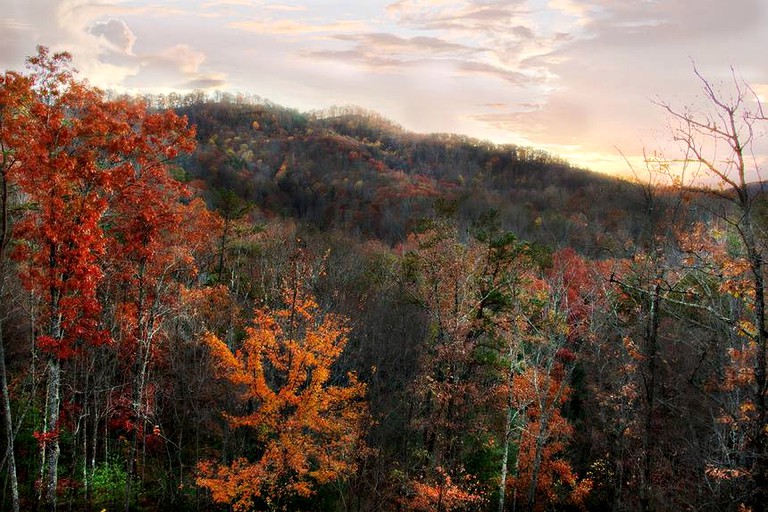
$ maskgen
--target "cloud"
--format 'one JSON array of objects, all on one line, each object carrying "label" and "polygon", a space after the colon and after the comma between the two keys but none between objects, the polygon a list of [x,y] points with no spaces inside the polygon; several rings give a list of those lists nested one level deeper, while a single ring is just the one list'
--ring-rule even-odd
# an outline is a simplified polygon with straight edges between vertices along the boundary
[{"label": "cloud", "polygon": [[206,59],[206,54],[200,51],[195,50],[186,44],[177,44],[158,53],[141,57],[143,65],[161,67],[170,67],[186,74],[193,74],[198,72],[200,66]]},{"label": "cloud", "polygon": [[522,25],[518,25],[510,28],[510,31],[517,37],[521,39],[533,39],[536,35],[534,31],[530,28]]},{"label": "cloud", "polygon": [[200,7],[204,9],[215,8],[225,6],[223,7],[236,6],[250,6],[254,4],[253,0],[209,0],[202,3]]},{"label": "cloud", "polygon": [[91,34],[101,37],[116,51],[129,55],[133,55],[133,47],[136,40],[136,36],[124,21],[112,18],[105,22],[97,22],[91,26],[88,30]]},{"label": "cloud", "polygon": [[20,21],[13,19],[4,19],[0,21],[0,30],[7,31],[5,30],[16,31],[27,31],[31,30],[32,26],[28,23]]},{"label": "cloud", "polygon": [[474,66],[463,66],[518,84],[522,83],[522,76],[538,77],[537,81],[552,75],[548,68],[549,62],[542,60],[573,40],[575,31],[580,30],[575,22],[557,13],[546,12],[527,0],[505,0],[491,1],[470,0],[445,2],[438,0],[403,0],[388,6],[388,12],[399,24],[413,30],[429,30],[450,42],[459,41],[483,53],[482,57],[471,59],[477,62]]},{"label": "cloud", "polygon": [[528,10],[523,7],[525,0],[517,0],[493,2],[487,2],[467,1],[457,2],[434,0],[404,0],[388,6],[387,11],[402,24],[424,30],[454,30],[464,32],[496,30],[505,30],[512,26],[518,25],[521,18],[527,14]]},{"label": "cloud", "polygon": [[359,48],[346,50],[327,50],[305,51],[299,54],[307,60],[321,60],[337,62],[352,65],[357,65],[365,67],[374,72],[383,72],[398,68],[412,67],[424,62],[423,60],[404,60],[398,57],[384,54],[372,53],[367,52]]},{"label": "cloud", "polygon": [[[728,64],[742,66],[761,83],[768,83],[757,49],[768,43],[768,33],[764,29],[768,5],[757,0],[736,0],[726,4],[713,0],[702,0],[693,11],[685,0],[667,0],[663,2],[638,2],[634,0],[549,0],[547,13],[521,12],[521,26],[531,29],[533,37],[527,41],[521,31],[516,41],[497,32],[492,23],[486,44],[506,69],[540,78],[540,96],[529,95],[529,100],[506,107],[474,112],[468,117],[486,127],[488,132],[522,138],[537,146],[558,150],[576,161],[606,170],[610,166],[622,171],[621,157],[617,158],[619,148],[630,158],[635,158],[645,146],[656,147],[669,143],[663,113],[653,107],[649,98],[693,98],[699,92],[691,70],[690,57],[695,59],[707,76],[728,79]],[[768,98],[768,90],[757,86],[756,93]],[[485,66],[475,66],[479,72]]]},{"label": "cloud", "polygon": [[240,30],[265,34],[278,34],[287,35],[344,32],[352,32],[361,30],[365,28],[366,24],[361,21],[351,20],[316,24],[286,19],[276,20],[266,20],[253,19],[248,21],[232,22],[228,24],[229,27]]},{"label": "cloud", "polygon": [[190,90],[203,89],[216,89],[225,87],[227,83],[223,77],[219,75],[215,75],[211,76],[203,76],[190,80],[185,83],[179,85],[177,88]]},{"label": "cloud", "polygon": [[592,19],[595,9],[594,4],[587,4],[577,0],[549,0],[547,6],[548,8],[576,19],[578,24],[583,25],[587,23]]},{"label": "cloud", "polygon": [[24,70],[24,57],[32,54],[36,44],[43,44],[56,51],[65,50],[73,54],[75,67],[81,71],[80,76],[101,87],[122,90],[149,90],[175,87],[193,88],[224,87],[226,75],[222,70],[206,69],[207,53],[200,48],[210,43],[215,16],[203,9],[176,9],[173,4],[150,4],[128,0],[24,0],[13,4],[0,23],[0,65],[8,69]]},{"label": "cloud", "polygon": [[496,112],[474,114],[471,118],[490,125],[498,130],[516,133],[529,140],[533,140],[538,144],[573,145],[579,145],[583,143],[579,136],[590,129],[590,119],[589,112],[577,102],[561,98],[555,98],[534,108],[527,108],[523,110],[510,110],[502,111],[498,108]]},{"label": "cloud", "polygon": [[506,69],[486,63],[471,61],[460,62],[458,69],[463,73],[476,75],[477,74],[491,76],[505,81],[515,85],[521,85],[528,84],[536,80],[531,77],[519,71]]},{"label": "cloud", "polygon": [[579,10],[590,13],[582,15],[587,30],[602,41],[617,44],[667,45],[675,42],[700,40],[705,39],[711,41],[725,38],[743,36],[744,32],[755,30],[765,30],[762,24],[766,10],[765,2],[761,0],[739,0],[728,2],[717,0],[698,0],[695,11],[688,0],[668,0],[664,2],[655,2],[650,5],[632,0],[559,0],[559,4],[570,4],[573,12]]},{"label": "cloud", "polygon": [[451,42],[441,38],[424,36],[403,37],[388,33],[370,33],[355,35],[335,35],[334,40],[355,43],[355,51],[362,56],[385,56],[390,58],[413,61],[428,58],[439,58],[443,57],[454,59],[458,56],[476,54],[484,50],[461,44]]},{"label": "cloud", "polygon": [[226,74],[204,71],[203,65],[207,59],[207,54],[186,44],[177,44],[153,53],[140,54],[136,57],[139,64],[137,71],[131,76],[125,78],[124,84],[126,88],[151,91],[210,89],[224,89],[227,85]]},{"label": "cloud", "polygon": [[378,72],[398,70],[402,73],[412,74],[419,68],[430,69],[436,73],[434,80],[453,81],[470,77],[491,77],[516,86],[528,85],[542,82],[541,78],[534,73],[525,73],[517,69],[494,63],[490,49],[482,47],[474,47],[440,38],[428,36],[404,37],[388,33],[370,33],[355,35],[335,35],[334,40],[353,43],[353,48],[342,50],[326,50],[308,51],[302,55],[306,58],[315,60],[320,59],[362,66]]},{"label": "cloud", "polygon": [[273,4],[268,4],[263,7],[270,10],[283,11],[288,11],[295,12],[307,10],[305,6],[297,5]]},{"label": "cloud", "polygon": [[[4,64],[6,68],[17,68],[22,64],[24,55],[34,49],[34,30],[31,24],[22,20],[12,18],[0,19],[0,64]],[[29,43],[28,47],[24,46]]]},{"label": "cloud", "polygon": [[429,67],[439,63],[447,64],[442,69],[447,72],[452,68],[471,72],[471,63],[464,64],[463,60],[470,60],[481,55],[485,50],[435,37],[425,36],[404,37],[389,33],[367,33],[365,34],[338,34],[330,38],[336,41],[353,44],[352,48],[340,50],[319,50],[305,51],[301,55],[307,59],[334,61],[352,65],[357,65],[376,72],[390,71],[394,69],[413,70],[417,67]]},{"label": "cloud", "polygon": [[394,16],[402,16],[413,12],[417,12],[423,10],[451,4],[453,0],[400,0],[386,6],[386,12]]},{"label": "cloud", "polygon": [[470,53],[476,53],[476,49],[466,45],[452,42],[437,37],[417,36],[408,38],[386,33],[375,33],[358,36],[344,38],[348,40],[354,40],[364,45],[371,47],[375,47],[382,52],[405,53],[413,54],[417,53],[436,55],[450,55],[452,56]]}]

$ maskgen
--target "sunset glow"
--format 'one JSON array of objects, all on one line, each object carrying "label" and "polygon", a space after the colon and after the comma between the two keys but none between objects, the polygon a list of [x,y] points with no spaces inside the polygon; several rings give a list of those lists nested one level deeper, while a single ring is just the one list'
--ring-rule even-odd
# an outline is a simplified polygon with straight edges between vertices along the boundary
[{"label": "sunset glow", "polygon": [[[87,2],[79,0],[2,0],[3,17],[0,21],[0,64],[6,69],[24,69],[24,57],[34,53],[36,43],[71,52],[82,75],[100,87],[141,93],[196,90],[247,92],[302,111],[352,103],[377,112],[408,129],[419,132],[453,132],[501,143],[514,143],[539,147],[581,166],[613,174],[628,173],[623,154],[636,158],[644,149],[670,145],[664,114],[651,101],[657,97],[682,105],[695,101],[700,88],[692,71],[692,62],[715,83],[729,80],[732,66],[764,102],[768,88],[768,72],[763,53],[768,44],[768,6],[763,0],[705,1],[669,0],[659,1],[615,0],[406,0],[273,2],[253,0],[205,0],[153,2],[138,0]],[[768,148],[756,148],[758,154],[768,154]]]}]

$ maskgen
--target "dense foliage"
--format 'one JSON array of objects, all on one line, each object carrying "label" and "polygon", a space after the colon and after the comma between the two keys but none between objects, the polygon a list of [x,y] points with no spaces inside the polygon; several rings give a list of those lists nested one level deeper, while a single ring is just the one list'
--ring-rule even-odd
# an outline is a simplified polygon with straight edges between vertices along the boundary
[{"label": "dense foliage", "polygon": [[[649,182],[640,184],[594,175],[532,148],[494,145],[458,136],[411,134],[370,112],[347,107],[303,114],[254,98],[201,95],[114,99],[76,78],[68,56],[40,48],[26,74],[7,71],[0,78],[0,392],[4,444],[2,510],[343,510],[347,511],[766,510],[768,458],[765,291],[766,205],[761,188],[748,184],[749,144],[763,118],[740,82],[732,100],[724,99],[702,78],[709,111],[681,110],[662,104],[680,124],[674,137],[688,147],[691,165],[703,165],[723,186],[712,193],[653,182],[671,168],[662,160],[648,161]],[[727,142],[733,153],[723,161],[703,152],[711,138]]]}]

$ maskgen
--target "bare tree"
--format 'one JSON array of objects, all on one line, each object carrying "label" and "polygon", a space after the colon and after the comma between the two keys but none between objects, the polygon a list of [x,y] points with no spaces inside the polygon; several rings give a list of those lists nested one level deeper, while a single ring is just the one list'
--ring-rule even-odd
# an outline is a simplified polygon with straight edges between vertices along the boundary
[{"label": "bare tree", "polygon": [[[766,401],[768,333],[766,322],[765,275],[765,237],[760,227],[757,207],[763,193],[759,159],[754,150],[760,127],[767,121],[759,98],[742,77],[733,70],[726,90],[703,76],[694,65],[694,72],[700,81],[706,106],[703,110],[691,107],[678,107],[664,101],[657,102],[670,116],[673,123],[672,134],[684,151],[682,164],[713,178],[717,182],[708,192],[727,201],[731,206],[723,218],[740,244],[748,270],[744,275],[746,280],[749,321],[755,328],[740,332],[754,348],[754,357],[751,369],[753,376],[749,399],[751,413],[746,421],[746,439],[743,456],[744,466],[750,476],[751,490],[747,503],[754,512],[762,512],[768,509],[768,414]],[[733,319],[734,324],[740,319]]]}]

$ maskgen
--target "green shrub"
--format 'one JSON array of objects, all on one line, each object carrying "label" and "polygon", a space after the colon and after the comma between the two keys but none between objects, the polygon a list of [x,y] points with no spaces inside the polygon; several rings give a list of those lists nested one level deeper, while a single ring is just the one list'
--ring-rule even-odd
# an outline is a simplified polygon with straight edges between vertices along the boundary
[{"label": "green shrub", "polygon": [[[93,503],[102,506],[120,506],[125,503],[126,484],[128,477],[124,462],[114,458],[98,465],[94,470],[91,480],[91,490]],[[135,494],[136,486],[132,486],[132,494]]]}]

